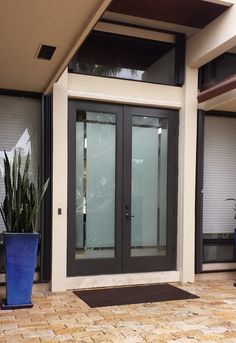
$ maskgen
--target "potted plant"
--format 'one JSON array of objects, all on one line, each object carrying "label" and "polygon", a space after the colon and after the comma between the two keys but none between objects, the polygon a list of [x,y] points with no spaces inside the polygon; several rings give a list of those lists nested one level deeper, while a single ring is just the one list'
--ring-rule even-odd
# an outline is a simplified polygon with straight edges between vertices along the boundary
[{"label": "potted plant", "polygon": [[39,235],[36,231],[36,222],[41,202],[48,186],[48,179],[41,189],[38,180],[36,185],[30,178],[30,174],[29,170],[30,164],[30,154],[27,155],[24,163],[22,163],[22,157],[20,152],[14,152],[13,162],[11,164],[5,150],[4,153],[4,174],[5,198],[0,207],[0,211],[6,228],[6,232],[4,232],[5,252],[6,286],[6,301],[5,299],[1,308],[6,309],[32,307],[31,297],[34,274],[37,252]]}]

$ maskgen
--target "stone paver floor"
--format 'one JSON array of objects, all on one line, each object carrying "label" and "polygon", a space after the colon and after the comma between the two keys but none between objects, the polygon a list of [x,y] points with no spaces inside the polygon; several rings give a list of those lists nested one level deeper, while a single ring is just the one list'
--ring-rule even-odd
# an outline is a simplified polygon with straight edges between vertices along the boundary
[{"label": "stone paver floor", "polygon": [[33,309],[0,311],[0,342],[44,342],[115,343],[122,342],[126,343],[159,342],[179,343],[186,342],[192,343],[197,342],[204,342],[211,343],[215,342],[236,343],[236,290],[233,286],[233,281],[199,281],[194,284],[190,284],[178,286],[201,297],[198,299],[140,304],[99,308],[91,309],[71,292],[61,293],[39,292],[35,293],[33,299],[34,305]]}]

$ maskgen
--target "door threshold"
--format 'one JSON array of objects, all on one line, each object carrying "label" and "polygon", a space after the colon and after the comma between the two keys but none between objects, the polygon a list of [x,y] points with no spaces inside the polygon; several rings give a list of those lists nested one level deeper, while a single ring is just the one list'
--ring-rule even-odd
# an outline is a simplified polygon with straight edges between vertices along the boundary
[{"label": "door threshold", "polygon": [[66,282],[66,289],[79,289],[96,288],[118,286],[127,286],[132,285],[151,284],[172,282],[176,282],[180,281],[180,275],[179,271],[165,271],[159,272],[132,273],[103,275],[80,276],[74,277],[67,277]]}]

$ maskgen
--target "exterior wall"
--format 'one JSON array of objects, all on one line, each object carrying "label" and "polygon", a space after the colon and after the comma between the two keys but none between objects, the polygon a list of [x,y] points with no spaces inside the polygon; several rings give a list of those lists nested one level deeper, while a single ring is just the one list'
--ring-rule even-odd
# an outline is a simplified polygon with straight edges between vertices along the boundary
[{"label": "exterior wall", "polygon": [[186,67],[185,75],[184,96],[183,107],[180,113],[179,161],[179,179],[178,202],[179,207],[178,216],[178,245],[177,249],[178,253],[178,268],[181,273],[181,281],[186,282],[194,282],[195,266],[195,200],[196,156],[196,145],[197,123],[197,95],[198,69]]},{"label": "exterior wall", "polygon": [[[68,75],[66,70],[63,74],[58,82],[54,84],[53,91],[53,159],[52,184],[53,184],[52,193],[52,268],[51,287],[52,291],[64,291],[66,288],[66,274],[67,252],[67,106]],[[60,216],[58,213],[58,209],[60,208],[62,212]]]},{"label": "exterior wall", "polygon": [[[53,136],[54,151],[53,156],[53,182],[54,186],[53,197],[53,235],[52,290],[64,290],[68,288],[87,287],[94,287],[110,285],[143,283],[143,273],[99,276],[73,277],[66,277],[67,225],[66,207],[67,203],[67,156],[66,152],[67,144],[67,98],[72,98],[129,104],[180,109],[179,166],[179,193],[178,216],[177,271],[145,273],[145,279],[147,283],[157,282],[194,281],[194,263],[195,195],[196,132],[197,102],[192,100],[197,93],[197,70],[186,68],[187,75],[185,88],[122,80],[64,73],[58,83],[54,85]],[[62,207],[62,216],[58,216],[57,211],[58,207]]]},{"label": "exterior wall", "polygon": [[183,89],[179,87],[168,86],[155,84],[132,81],[114,79],[110,78],[89,76],[76,74],[68,74],[69,81],[68,96],[71,98],[85,99],[87,100],[112,102],[128,104],[135,104],[147,106],[174,108],[181,108],[183,103]]}]

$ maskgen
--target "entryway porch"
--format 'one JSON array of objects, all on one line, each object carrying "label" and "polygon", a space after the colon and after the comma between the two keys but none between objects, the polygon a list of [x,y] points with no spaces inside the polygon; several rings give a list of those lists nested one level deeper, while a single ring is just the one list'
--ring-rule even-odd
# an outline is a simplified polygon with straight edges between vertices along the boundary
[{"label": "entryway porch", "polygon": [[5,311],[0,313],[1,326],[0,331],[0,342],[40,342],[44,341],[61,342],[102,342],[106,343],[135,342],[169,342],[235,342],[236,336],[236,310],[235,289],[233,285],[233,280],[213,280],[197,281],[193,284],[181,284],[173,284],[189,292],[199,295],[198,299],[151,303],[131,305],[95,308],[90,308],[70,291],[58,293],[53,293],[46,291],[35,291],[33,297],[34,307],[29,310]]}]

